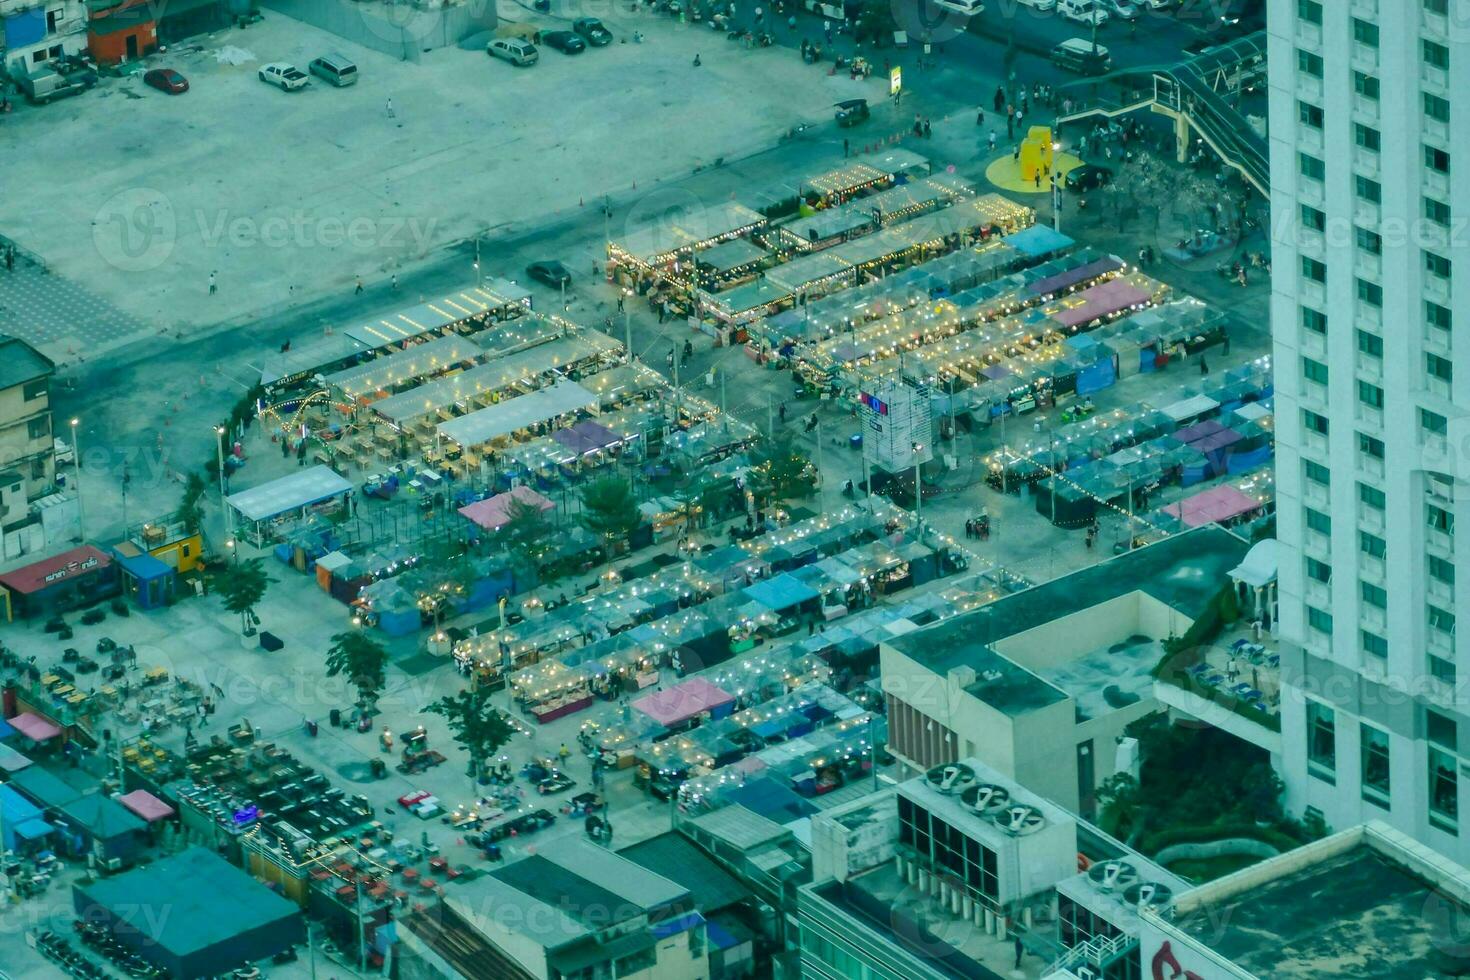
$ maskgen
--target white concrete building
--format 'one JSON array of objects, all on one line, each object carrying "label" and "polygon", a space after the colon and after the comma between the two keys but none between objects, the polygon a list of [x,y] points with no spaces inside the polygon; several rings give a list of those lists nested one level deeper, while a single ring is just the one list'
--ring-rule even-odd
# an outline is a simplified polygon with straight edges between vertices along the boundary
[{"label": "white concrete building", "polygon": [[1335,828],[1378,819],[1462,862],[1470,860],[1469,765],[1470,715],[1460,691],[1470,675],[1470,651],[1455,622],[1470,613],[1470,584],[1456,584],[1457,569],[1470,569],[1470,539],[1454,530],[1467,519],[1470,386],[1470,184],[1454,177],[1470,169],[1470,37],[1456,0],[1270,0],[1269,52],[1278,513],[1283,753],[1290,808],[1315,808]]},{"label": "white concrete building", "polygon": [[84,0],[0,0],[0,47],[4,48],[4,63],[12,73],[29,70],[61,56],[82,53],[87,49],[87,6]]}]

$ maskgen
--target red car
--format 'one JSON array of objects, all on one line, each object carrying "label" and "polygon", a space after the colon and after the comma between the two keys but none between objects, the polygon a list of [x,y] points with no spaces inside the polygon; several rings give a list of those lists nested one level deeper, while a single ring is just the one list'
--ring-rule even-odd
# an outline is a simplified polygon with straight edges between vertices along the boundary
[{"label": "red car", "polygon": [[143,77],[144,83],[168,94],[181,94],[188,91],[189,87],[187,79],[175,70],[167,68],[148,70]]},{"label": "red car", "polygon": [[430,797],[430,792],[420,790],[408,793],[398,798],[398,803],[405,808],[410,809],[422,801]]}]

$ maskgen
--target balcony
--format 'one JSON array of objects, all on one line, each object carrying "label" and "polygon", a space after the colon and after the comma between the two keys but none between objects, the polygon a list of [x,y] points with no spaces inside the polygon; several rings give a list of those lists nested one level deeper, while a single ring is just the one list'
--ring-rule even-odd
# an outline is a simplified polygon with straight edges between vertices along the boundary
[{"label": "balcony", "polygon": [[1377,282],[1382,280],[1382,260],[1381,256],[1357,250],[1354,257],[1354,272],[1358,277]]},{"label": "balcony", "polygon": [[1360,301],[1355,303],[1354,312],[1354,326],[1376,333],[1381,333],[1383,325],[1383,315],[1382,308]]},{"label": "balcony", "polygon": [[1369,73],[1376,73],[1380,64],[1380,53],[1378,49],[1354,40],[1351,44],[1351,65],[1357,70]]},{"label": "balcony", "polygon": [[1421,80],[1426,90],[1443,97],[1447,94],[1449,81],[1447,71],[1427,64],[1421,64]]},{"label": "balcony", "polygon": [[1296,22],[1296,40],[1298,45],[1310,51],[1320,52],[1323,44],[1322,26],[1299,19]]},{"label": "balcony", "polygon": [[1423,119],[1422,132],[1433,140],[1442,144],[1448,144],[1450,140],[1450,132],[1448,123],[1425,115]]},{"label": "balcony", "polygon": [[1379,101],[1355,93],[1352,98],[1352,111],[1355,116],[1361,116],[1363,121],[1369,123],[1377,123],[1380,117],[1380,105]]},{"label": "balcony", "polygon": [[1184,650],[1166,656],[1155,670],[1154,697],[1167,705],[1275,754],[1281,752],[1280,715],[1280,657],[1275,639],[1266,633],[1257,640],[1246,615],[1239,627],[1226,632],[1206,646]]}]

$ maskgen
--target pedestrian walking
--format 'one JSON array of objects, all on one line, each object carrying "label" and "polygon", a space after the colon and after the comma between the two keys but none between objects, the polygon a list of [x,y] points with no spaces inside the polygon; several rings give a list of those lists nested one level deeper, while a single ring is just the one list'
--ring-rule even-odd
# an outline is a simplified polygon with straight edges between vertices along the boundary
[{"label": "pedestrian walking", "polygon": [[1015,123],[1018,130],[1020,130],[1022,126],[1024,115],[1022,110],[1018,109],[1015,114]]},{"label": "pedestrian walking", "polygon": [[15,264],[15,250],[13,246],[7,248],[5,255],[5,265],[8,272],[13,272]]},{"label": "pedestrian walking", "polygon": [[824,19],[823,24],[825,39],[828,45],[830,45],[832,41],[832,25],[830,21]]},{"label": "pedestrian walking", "polygon": [[1036,170],[1034,176],[1034,182],[1035,188],[1039,190],[1041,185],[1041,170]]},{"label": "pedestrian walking", "polygon": [[998,139],[996,131],[993,129],[989,132],[988,139],[988,148],[990,152],[994,152],[996,148]]},{"label": "pedestrian walking", "polygon": [[993,99],[993,111],[999,113],[1005,105],[1005,97],[1003,88],[997,85]]},{"label": "pedestrian walking", "polygon": [[357,276],[354,295],[359,295],[363,293],[364,289],[364,285],[361,277]]},{"label": "pedestrian walking", "polygon": [[1014,969],[1020,969],[1024,950],[1024,946],[1018,933],[1015,938],[1014,943],[1015,960]]},{"label": "pedestrian walking", "polygon": [[1223,356],[1228,356],[1230,351],[1230,337],[1227,329],[1222,335],[1221,352]]},{"label": "pedestrian walking", "polygon": [[926,118],[923,123],[923,136],[926,138],[932,138],[932,127],[930,121]]},{"label": "pedestrian walking", "polygon": [[395,292],[398,288],[398,278],[395,272],[394,274],[391,275],[391,289]]},{"label": "pedestrian walking", "polygon": [[977,109],[976,126],[983,126],[985,115],[982,107]]},{"label": "pedestrian walking", "polygon": [[386,113],[389,118],[396,118],[396,114],[395,112],[392,98],[388,97],[386,101]]},{"label": "pedestrian walking", "polygon": [[1085,157],[1088,151],[1088,141],[1085,135],[1079,139],[1079,155]]},{"label": "pedestrian walking", "polygon": [[625,313],[625,298],[624,294],[620,292],[618,295],[616,303],[616,308],[618,313]]},{"label": "pedestrian walking", "polygon": [[848,139],[844,138],[843,142],[843,146],[844,158],[848,158],[850,151],[850,144]]},{"label": "pedestrian walking", "polygon": [[785,403],[782,403],[779,408],[779,418],[781,423],[784,424],[787,418],[787,409]]},{"label": "pedestrian walking", "polygon": [[1209,369],[1205,357],[1202,355],[1200,359],[1200,374],[1203,376],[1208,375]]},{"label": "pedestrian walking", "polygon": [[1023,94],[1021,102],[1021,108],[1022,112],[1029,114],[1029,108],[1030,96]]}]

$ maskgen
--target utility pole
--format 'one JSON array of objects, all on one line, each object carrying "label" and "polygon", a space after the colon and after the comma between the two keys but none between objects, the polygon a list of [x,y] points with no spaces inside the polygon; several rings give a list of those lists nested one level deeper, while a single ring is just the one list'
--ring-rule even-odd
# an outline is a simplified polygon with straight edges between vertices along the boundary
[{"label": "utility pole", "polygon": [[631,324],[631,313],[625,306],[624,315],[624,324],[626,360],[631,364],[636,362],[636,357],[633,350]]},{"label": "utility pole", "polygon": [[222,527],[225,541],[231,537],[230,521],[225,496],[225,484],[223,438],[226,430],[222,424],[215,428],[217,439],[217,449],[218,483],[220,499]]},{"label": "utility pole", "polygon": [[921,461],[919,455],[922,446],[917,443],[912,443],[912,450],[914,457],[915,497],[915,518],[917,531],[922,535],[922,497],[921,474]]},{"label": "utility pole", "polygon": [[79,541],[85,544],[85,519],[82,480],[82,473],[84,456],[80,441],[79,418],[71,418],[70,423],[72,438],[72,445],[74,456],[74,466],[78,508],[78,525]]},{"label": "utility pole", "polygon": [[1060,218],[1062,206],[1060,191],[1060,186],[1054,169],[1050,177],[1051,185],[1051,192],[1053,212],[1053,220],[1052,222],[1054,231],[1060,232]]},{"label": "utility pole", "polygon": [[773,437],[774,433],[774,398],[773,393],[768,392],[768,427],[768,437]]},{"label": "utility pole", "polygon": [[[818,478],[821,482],[821,485],[825,487],[825,479],[823,467],[822,422],[818,419],[815,427],[816,441],[816,458],[818,474]],[[819,493],[818,498],[820,503],[823,499],[823,494]]]},{"label": "utility pole", "polygon": [[475,239],[475,254],[474,267],[477,277],[477,287],[482,287],[484,280],[481,258],[481,235],[477,231]]}]

